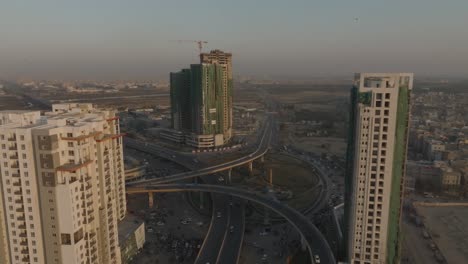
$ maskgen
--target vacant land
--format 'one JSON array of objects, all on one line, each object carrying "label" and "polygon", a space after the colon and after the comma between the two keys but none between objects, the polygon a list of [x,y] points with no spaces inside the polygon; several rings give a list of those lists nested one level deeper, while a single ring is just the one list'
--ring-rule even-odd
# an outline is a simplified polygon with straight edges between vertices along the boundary
[{"label": "vacant land", "polygon": [[448,207],[425,207],[421,206],[416,209],[420,215],[424,217],[424,222],[434,242],[446,259],[448,263],[468,263],[468,207],[459,206],[459,207],[452,206]]},{"label": "vacant land", "polygon": [[316,153],[328,153],[333,154],[339,156],[344,156],[347,147],[346,142],[344,138],[324,137],[299,137],[301,138],[296,138],[294,143],[294,147]]}]

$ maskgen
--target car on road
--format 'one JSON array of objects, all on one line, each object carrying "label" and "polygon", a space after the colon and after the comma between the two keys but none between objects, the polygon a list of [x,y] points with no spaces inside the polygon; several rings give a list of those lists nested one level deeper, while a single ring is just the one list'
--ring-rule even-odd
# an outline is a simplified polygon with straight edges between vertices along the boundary
[{"label": "car on road", "polygon": [[217,218],[221,218],[222,214],[221,212],[217,212]]},{"label": "car on road", "polygon": [[229,229],[231,234],[232,233],[234,232],[234,227],[232,224]]},{"label": "car on road", "polygon": [[221,175],[218,179],[219,182],[224,182],[224,179]]},{"label": "car on road", "polygon": [[320,264],[321,262],[320,263],[320,259],[319,255],[314,255],[314,263],[316,264]]},{"label": "car on road", "polygon": [[163,226],[166,224],[162,221],[158,221],[157,224],[159,226]]}]

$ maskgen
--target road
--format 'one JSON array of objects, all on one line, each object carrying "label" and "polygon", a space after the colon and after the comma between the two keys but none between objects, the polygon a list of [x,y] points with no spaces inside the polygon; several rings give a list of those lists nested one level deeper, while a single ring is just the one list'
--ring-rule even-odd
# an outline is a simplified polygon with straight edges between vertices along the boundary
[{"label": "road", "polygon": [[[244,215],[231,212],[227,209],[220,219],[212,219],[212,226],[205,239],[204,245],[199,255],[199,263],[236,263],[232,256],[235,256],[240,251],[243,237],[243,232],[229,232],[230,225],[234,225],[236,230],[240,230],[237,216],[241,216],[241,224],[242,228],[244,224]],[[136,189],[140,189],[146,186],[161,183],[174,181],[206,175],[225,170],[248,163],[260,157],[266,153],[270,147],[270,143],[274,135],[275,129],[272,124],[273,119],[270,115],[261,133],[260,141],[256,150],[251,154],[246,157],[201,169],[169,176],[162,178],[129,183],[126,188],[131,192]],[[322,259],[322,263],[334,263],[334,258],[328,245],[319,232],[312,223],[301,214],[290,208],[288,208],[296,213],[294,214],[306,219],[299,225],[309,225],[309,230],[315,235],[319,235],[321,239],[311,238],[307,239],[307,234],[303,236],[309,241],[309,249],[314,248]],[[193,165],[193,156],[189,156],[148,144],[132,141],[130,141],[128,145],[133,148],[137,148],[148,153],[158,155],[183,165],[188,163]],[[326,190],[327,180],[322,178],[322,183],[325,187],[319,200],[311,211],[317,210],[328,195]],[[213,252],[220,252],[216,261],[213,260],[214,256]],[[285,213],[278,212],[279,214],[288,219]],[[297,227],[298,225],[294,225],[299,231],[303,229]],[[220,210],[215,208],[212,213]],[[324,175],[323,171],[319,171],[321,175]],[[218,203],[212,204],[216,208]],[[213,177],[203,177],[208,178],[213,179]],[[275,209],[270,207],[272,210],[277,211]],[[228,215],[225,219],[224,215]],[[331,262],[326,261],[331,259]],[[225,241],[221,243],[218,241]]]},{"label": "road", "polygon": [[[252,162],[265,154],[268,150],[270,146],[270,140],[272,136],[272,117],[268,116],[260,141],[256,150],[247,156],[223,163],[188,172],[176,174],[170,176],[131,182],[126,184],[128,186],[143,186],[149,184],[167,183],[212,174],[223,171]],[[160,155],[176,162],[183,156],[188,157],[182,154],[176,154],[177,152],[166,150],[162,151],[160,147],[151,144],[147,144],[130,139],[126,139],[125,143],[128,147],[140,149],[151,154]]]},{"label": "road", "polygon": [[225,233],[222,246],[217,259],[216,263],[222,264],[227,263],[238,263],[240,256],[244,234],[245,226],[245,216],[244,205],[242,201],[238,198],[232,197],[232,205],[230,210],[230,214],[228,226],[227,230]]},{"label": "road", "polygon": [[128,193],[145,193],[149,191],[147,190],[166,192],[193,191],[211,192],[225,194],[238,197],[242,199],[249,200],[263,205],[274,211],[288,220],[302,236],[307,246],[311,258],[312,260],[314,255],[319,255],[322,263],[336,263],[332,252],[326,240],[317,228],[312,223],[310,220],[300,213],[292,208],[267,196],[257,194],[250,191],[233,187],[216,185],[198,184],[162,184],[160,185],[154,185],[137,188],[128,188]]},{"label": "road", "polygon": [[[229,207],[226,195],[216,194],[212,194],[212,200],[213,212],[222,212],[220,217],[213,217],[202,247],[197,258],[196,263],[236,263],[239,258],[244,234],[245,222],[244,208]],[[214,172],[221,171],[250,162],[266,153],[270,145],[271,138],[275,131],[273,116],[268,115],[259,135],[258,146],[254,152],[246,157],[231,161],[219,165],[198,169],[203,164],[195,163],[192,155],[186,155],[154,145],[130,139],[125,140],[126,146],[171,160],[181,165],[189,168],[193,170],[192,172],[182,173],[162,178],[128,183],[127,186],[132,186],[153,183],[167,182],[203,176],[203,181],[212,184],[216,183],[218,176],[212,177]],[[230,226],[232,226],[234,231],[230,232]]]}]

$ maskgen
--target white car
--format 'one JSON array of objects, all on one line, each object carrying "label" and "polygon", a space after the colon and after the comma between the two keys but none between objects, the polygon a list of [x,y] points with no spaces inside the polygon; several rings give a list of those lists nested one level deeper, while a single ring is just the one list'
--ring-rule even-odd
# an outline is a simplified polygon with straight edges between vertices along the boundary
[{"label": "white car", "polygon": [[314,255],[314,260],[315,264],[320,264],[321,262],[320,263],[320,259],[319,255]]},{"label": "white car", "polygon": [[218,179],[219,182],[223,182],[224,180],[224,179],[221,175]]},{"label": "white car", "polygon": [[217,212],[217,218],[221,218],[222,215],[221,212]]}]

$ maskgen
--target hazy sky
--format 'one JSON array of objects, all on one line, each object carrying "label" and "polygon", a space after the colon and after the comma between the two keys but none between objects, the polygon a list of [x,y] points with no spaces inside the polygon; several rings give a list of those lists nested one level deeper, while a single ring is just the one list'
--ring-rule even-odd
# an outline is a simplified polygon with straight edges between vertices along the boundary
[{"label": "hazy sky", "polygon": [[3,0],[0,6],[0,78],[43,78],[76,79],[81,78],[96,79],[157,79],[196,61],[197,50],[195,44],[174,42],[178,39],[200,39],[209,41],[207,49],[219,48],[233,53],[235,74],[266,76],[306,76],[345,75],[360,71],[409,71],[422,75],[433,74],[468,75],[468,0],[234,0],[54,0]]}]

